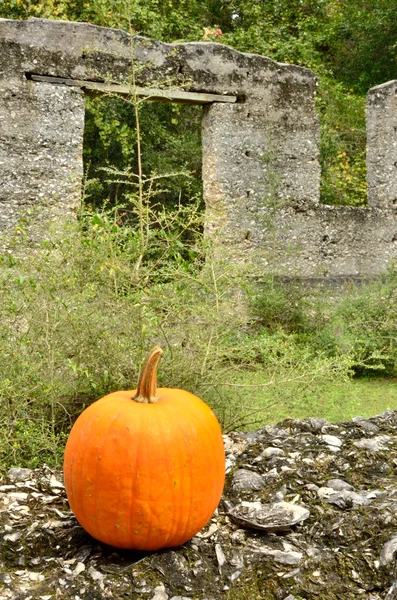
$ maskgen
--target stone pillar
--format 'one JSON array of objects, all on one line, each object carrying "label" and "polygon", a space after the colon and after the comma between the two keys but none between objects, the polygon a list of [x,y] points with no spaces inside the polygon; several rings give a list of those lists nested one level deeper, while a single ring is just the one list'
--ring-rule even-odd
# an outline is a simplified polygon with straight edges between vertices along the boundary
[{"label": "stone pillar", "polygon": [[[300,103],[291,98],[283,98],[283,104],[277,104],[276,94],[270,90],[269,97],[235,104],[213,104],[204,111],[202,130],[203,154],[203,184],[206,207],[206,232],[227,255],[237,261],[252,258],[252,254],[269,255],[268,245],[273,247],[281,225],[275,221],[276,213],[285,206],[292,205],[307,210],[319,204],[320,168],[318,158],[319,124],[313,108],[314,104],[311,90],[307,91],[307,101]],[[297,89],[297,98],[301,92]]]},{"label": "stone pillar", "polygon": [[397,208],[397,79],[369,89],[367,96],[367,176],[368,202],[370,206],[386,209]]},{"label": "stone pillar", "polygon": [[62,85],[39,83],[18,78],[3,77],[0,81],[0,231],[16,225],[21,215],[35,208],[45,207],[46,219],[59,215],[69,215],[79,205],[81,198],[81,183],[83,172],[82,152],[84,125],[84,99],[80,90]]}]

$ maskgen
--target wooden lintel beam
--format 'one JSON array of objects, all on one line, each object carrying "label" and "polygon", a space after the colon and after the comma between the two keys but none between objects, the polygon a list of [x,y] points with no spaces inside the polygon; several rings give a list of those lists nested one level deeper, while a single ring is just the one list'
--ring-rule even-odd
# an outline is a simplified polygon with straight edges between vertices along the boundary
[{"label": "wooden lintel beam", "polygon": [[[182,91],[175,89],[168,89],[164,90],[151,88],[135,87],[135,92],[136,96],[149,100],[159,102],[173,102],[191,104],[209,104],[214,102],[231,103],[237,102],[237,96]],[[95,82],[32,74],[27,77],[33,81],[74,86],[79,87],[90,92],[109,94],[115,94],[133,97],[134,90],[131,86],[127,85]]]}]

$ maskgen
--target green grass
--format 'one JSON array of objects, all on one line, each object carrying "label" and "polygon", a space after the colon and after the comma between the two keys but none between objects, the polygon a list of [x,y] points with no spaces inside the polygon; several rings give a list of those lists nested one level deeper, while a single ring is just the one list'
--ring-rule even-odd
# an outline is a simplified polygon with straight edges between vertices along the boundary
[{"label": "green grass", "polygon": [[[339,422],[351,419],[356,416],[370,417],[383,412],[397,409],[397,378],[367,377],[358,379],[345,379],[338,381],[317,382],[312,385],[299,385],[295,382],[287,382],[281,387],[274,385],[266,385],[262,387],[239,388],[239,395],[243,403],[248,404],[248,392],[251,397],[251,415],[250,424],[242,429],[249,430],[264,423],[268,424],[275,423],[287,418],[303,419],[309,417],[319,417],[324,418],[331,422]],[[262,373],[243,373],[238,383],[251,385],[260,384],[263,378]]]},{"label": "green grass", "polygon": [[[348,382],[344,382],[331,384],[323,389],[320,388],[313,393],[313,401],[315,404],[315,409],[311,411],[312,416],[322,416],[327,419],[334,422],[350,419],[356,416],[370,417],[388,410],[392,410],[397,409],[397,382],[395,379],[373,378],[364,378],[362,379],[354,379]],[[304,414],[303,407],[300,407],[300,417],[309,416]]]}]

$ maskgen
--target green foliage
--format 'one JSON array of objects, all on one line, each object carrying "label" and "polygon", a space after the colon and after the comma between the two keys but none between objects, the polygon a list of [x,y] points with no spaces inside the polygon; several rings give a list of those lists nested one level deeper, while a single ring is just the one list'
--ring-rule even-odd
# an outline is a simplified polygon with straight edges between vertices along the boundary
[{"label": "green foliage", "polygon": [[265,329],[268,333],[273,333],[281,329],[288,333],[305,331],[309,325],[307,312],[308,304],[308,300],[304,295],[304,291],[301,285],[294,282],[285,282],[272,278],[266,278],[258,286],[254,287],[251,286],[247,291],[251,309],[251,314],[258,329]]},{"label": "green foliage", "polygon": [[252,290],[249,295],[251,308],[252,326],[256,327],[257,335],[252,343],[252,348],[257,348],[256,360],[266,363],[270,358],[265,354],[262,359],[259,349],[264,334],[266,340],[278,333],[289,345],[293,343],[301,345],[315,355],[343,361],[346,357],[350,363],[348,370],[357,375],[379,372],[392,377],[397,375],[396,345],[397,341],[397,278],[395,269],[391,269],[384,279],[361,285],[349,284],[344,290],[334,293],[329,290],[324,294],[323,290],[311,290],[309,295],[300,284],[271,279]]},{"label": "green foliage", "polygon": [[[351,374],[381,370],[388,375],[395,375],[397,277],[392,272],[386,281],[348,289],[340,295],[307,292],[298,284],[286,283],[271,277],[257,284],[247,284],[247,274],[234,266],[212,262],[210,248],[204,246],[195,209],[181,206],[170,212],[144,205],[144,244],[138,227],[125,224],[122,210],[84,211],[78,221],[49,231],[40,247],[31,248],[23,232],[29,232],[29,223],[18,229],[9,249],[0,259],[0,468],[21,464],[33,466],[41,462],[60,464],[65,436],[78,414],[92,401],[116,389],[135,387],[141,363],[150,347],[160,342],[166,351],[160,368],[160,385],[185,388],[202,397],[213,406],[225,430],[261,425],[274,404],[280,415],[301,414],[302,409],[327,416],[332,406],[320,405],[319,390],[349,379]],[[181,234],[187,226],[190,235]]]},{"label": "green foliage", "polygon": [[[156,201],[171,207],[179,203],[185,204],[194,203],[202,199],[202,172],[200,127],[201,123],[201,108],[196,106],[183,106],[175,104],[144,102],[140,104],[141,146],[144,157],[144,175],[148,177],[169,174],[176,170],[181,174],[177,176],[161,178],[161,185],[156,192]],[[129,186],[109,176],[107,168],[138,173],[136,145],[136,121],[132,101],[118,98],[106,97],[87,98],[86,103],[87,107],[84,145],[84,161],[87,166],[86,173],[87,182],[85,192],[91,205],[102,206],[105,198],[112,205],[116,205],[123,200],[130,190]]]},{"label": "green foliage", "polygon": [[231,28],[224,37],[225,42],[243,51],[260,53],[279,61],[300,64],[309,68],[316,68],[321,62],[321,53],[318,47],[318,39],[323,37],[322,32],[327,22],[326,2],[307,0],[298,3],[290,0],[281,0],[280,2],[255,0],[251,2],[241,0],[234,3],[235,10]]},{"label": "green foliage", "polygon": [[321,116],[321,135],[320,158],[322,169],[321,192],[322,201],[327,204],[360,206],[366,204],[366,155],[365,97],[354,94],[352,89],[346,89],[345,85],[336,83],[328,78],[323,78],[317,101],[317,107]]},{"label": "green foliage", "polygon": [[[314,70],[319,76],[319,106],[322,122],[321,160],[322,168],[321,198],[325,204],[366,205],[364,104],[366,89],[396,77],[397,0],[277,0],[169,0],[86,0],[3,0],[0,7],[0,17],[22,19],[37,17],[74,20],[121,28],[168,42],[196,40],[219,41],[242,51],[264,54],[278,61],[298,64]],[[195,111],[179,116],[179,108],[151,107],[142,110],[142,120],[148,124],[143,142],[149,155],[147,165],[149,171],[168,172],[185,166],[198,176],[188,184],[173,182],[172,189],[164,191],[163,200],[173,203],[180,193],[183,198],[200,193],[200,166],[199,119]],[[85,149],[85,155],[93,202],[98,203],[102,193],[116,203],[123,194],[123,189],[108,184],[98,169],[104,162],[120,169],[135,162],[133,114],[122,101],[113,100],[89,102]]]},{"label": "green foliage", "polygon": [[397,57],[397,22],[395,16],[397,12],[397,0],[342,0],[329,2],[330,25],[328,36],[328,61],[336,78],[341,79],[359,92],[365,93],[369,87],[395,78]]},{"label": "green foliage", "polygon": [[327,339],[328,355],[339,353],[351,355],[356,374],[368,373],[372,371],[385,373],[390,376],[397,376],[397,357],[396,353],[397,339],[397,279],[395,271],[391,271],[386,282],[376,282],[359,288],[353,287],[346,291],[344,298],[337,306],[332,317],[322,332],[317,335],[313,342],[319,341],[321,347]]},{"label": "green foliage", "polygon": [[[47,240],[33,254],[32,260],[24,260],[22,256],[32,252],[23,237],[14,239],[15,249],[1,256],[0,267],[1,324],[0,329],[0,378],[2,382],[0,408],[2,460],[34,464],[37,446],[41,444],[42,450],[41,458],[52,462],[61,458],[63,437],[79,412],[91,401],[115,389],[131,387],[137,379],[139,365],[148,348],[159,339],[164,344],[161,309],[166,312],[168,300],[162,294],[161,283],[172,277],[175,269],[188,275],[194,264],[194,249],[190,253],[188,265],[184,256],[190,249],[178,241],[181,226],[176,221],[186,222],[183,211],[170,217],[168,228],[158,226],[158,234],[154,231],[150,241],[153,251],[142,257],[142,244],[135,227],[122,226],[116,213],[85,213],[78,224],[72,224],[50,234]],[[185,372],[181,382],[189,386],[189,371]],[[31,434],[36,441],[28,448],[25,441]],[[157,299],[158,313],[154,312],[151,305]],[[152,284],[152,294],[146,287]]]}]

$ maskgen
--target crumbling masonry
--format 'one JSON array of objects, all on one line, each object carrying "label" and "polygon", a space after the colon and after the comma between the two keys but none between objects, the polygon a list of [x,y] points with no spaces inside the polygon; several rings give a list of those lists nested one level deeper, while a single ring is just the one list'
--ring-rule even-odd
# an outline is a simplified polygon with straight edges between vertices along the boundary
[{"label": "crumbling masonry", "polygon": [[[368,94],[367,117],[368,141],[368,208],[334,207],[319,204],[319,124],[315,109],[316,76],[310,71],[298,66],[277,63],[263,56],[240,53],[228,47],[213,43],[166,44],[139,37],[133,40],[134,64],[141,66],[137,71],[137,85],[149,89],[163,87],[165,81],[205,104],[202,129],[203,145],[203,171],[207,234],[213,237],[221,256],[257,264],[260,269],[309,278],[358,277],[379,275],[397,256],[397,80],[371,89]],[[127,32],[78,23],[33,19],[26,21],[0,20],[0,231],[12,227],[29,207],[45,206],[49,215],[67,215],[79,205],[81,193],[84,116],[84,89],[99,82],[125,83],[131,71],[131,39]]]}]

